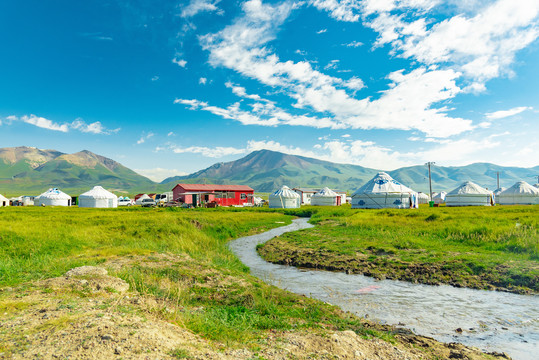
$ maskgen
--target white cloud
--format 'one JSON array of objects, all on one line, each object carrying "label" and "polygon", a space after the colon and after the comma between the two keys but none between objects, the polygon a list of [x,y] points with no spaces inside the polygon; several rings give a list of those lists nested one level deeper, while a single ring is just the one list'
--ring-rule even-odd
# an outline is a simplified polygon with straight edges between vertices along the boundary
[{"label": "white cloud", "polygon": [[74,121],[70,124],[70,127],[76,130],[78,130],[84,133],[103,134],[107,135],[109,134],[118,132],[121,129],[119,128],[112,130],[108,130],[98,121],[93,123],[87,124],[83,120],[79,118]]},{"label": "white cloud", "polygon": [[155,81],[159,80],[159,76],[153,76],[151,79],[151,81]]},{"label": "white cloud", "polygon": [[316,34],[322,34],[327,32],[327,29],[322,29],[318,31],[317,30]]},{"label": "white cloud", "polygon": [[145,133],[143,132],[140,138],[137,142],[136,144],[142,144],[146,142],[146,141],[154,136],[154,133],[152,132]]},{"label": "white cloud", "polygon": [[167,137],[175,136],[175,133],[171,131],[171,133],[170,131],[167,135]]},{"label": "white cloud", "polygon": [[160,182],[169,177],[178,176],[184,176],[189,174],[185,172],[180,170],[174,169],[169,169],[161,168],[157,167],[152,169],[134,169],[134,171],[156,182]]},{"label": "white cloud", "polygon": [[336,69],[340,60],[331,60],[324,68],[325,70],[332,69]]},{"label": "white cloud", "polygon": [[63,132],[67,133],[69,130],[69,126],[66,124],[58,124],[48,119],[31,114],[30,116],[26,115],[23,116],[18,119],[19,120],[32,125],[42,128],[50,130]]},{"label": "white cloud", "polygon": [[[511,66],[514,61],[516,52],[528,46],[539,37],[539,30],[537,23],[539,12],[539,2],[535,0],[499,0],[485,4],[481,1],[482,8],[474,8],[474,14],[459,14],[429,26],[431,22],[435,22],[434,18],[429,19],[422,17],[425,11],[442,2],[434,1],[413,1],[401,2],[368,0],[364,8],[364,15],[369,17],[368,25],[379,33],[378,45],[391,44],[398,55],[407,58],[413,58],[427,65],[438,64],[453,68],[475,84],[476,91],[480,84],[488,80],[505,75],[511,75]],[[390,13],[396,9],[406,9],[420,9],[413,20],[406,21],[401,14]],[[381,4],[389,5],[384,8]]]},{"label": "white cloud", "polygon": [[172,58],[172,62],[183,68],[185,68],[187,63],[187,61],[186,60],[174,58],[173,60]]},{"label": "white cloud", "polygon": [[349,134],[345,134],[340,137],[344,138],[349,138],[352,136]]},{"label": "white cloud", "polygon": [[360,47],[364,45],[362,42],[358,41],[351,41],[353,42],[342,44],[342,45],[347,47],[351,47],[355,48]]},{"label": "white cloud", "polygon": [[[430,136],[445,137],[473,129],[470,120],[448,116],[450,109],[446,107],[435,107],[442,101],[449,101],[462,91],[455,83],[462,73],[452,69],[442,70],[421,67],[410,72],[398,71],[389,74],[388,79],[392,82],[388,90],[384,91],[378,99],[366,98],[357,100],[354,93],[364,87],[362,80],[355,77],[348,80],[330,76],[313,69],[309,62],[282,61],[265,46],[267,42],[274,39],[279,26],[285,21],[294,7],[291,3],[285,2],[275,6],[264,4],[259,0],[251,0],[244,3],[244,16],[218,33],[201,37],[201,42],[204,49],[210,52],[209,62],[214,66],[223,66],[236,71],[241,75],[257,80],[264,85],[278,88],[297,102],[293,105],[299,110],[308,111],[313,110],[325,115],[321,118],[306,114],[302,119],[297,115],[293,116],[294,125],[340,128],[420,130]],[[232,116],[231,112],[239,110],[239,104],[234,104],[226,108],[213,108],[213,112],[227,118],[238,118],[239,112]],[[264,121],[264,125],[290,124],[290,121],[275,117]],[[241,123],[260,124],[260,119],[253,119],[251,114],[241,113],[242,117],[250,119]],[[411,0],[407,3],[420,3],[424,5],[429,1]],[[273,111],[266,106],[264,112],[269,113]],[[352,90],[354,94],[348,94],[346,90]]]},{"label": "white cloud", "polygon": [[202,76],[199,80],[199,84],[205,85],[207,82],[207,78],[203,77]]},{"label": "white cloud", "polygon": [[513,116],[521,113],[527,110],[531,110],[534,108],[530,107],[517,107],[507,110],[498,111],[485,114],[485,117],[490,120],[494,120],[501,119]]},{"label": "white cloud", "polygon": [[67,133],[71,130],[77,130],[84,133],[102,134],[107,135],[118,132],[121,129],[107,130],[99,121],[89,124],[85,123],[82,119],[78,118],[71,123],[64,123],[62,124],[56,123],[51,120],[31,114],[32,115],[26,115],[19,117],[12,115],[6,117],[5,119],[9,121],[9,123],[16,121],[20,121],[40,128]]},{"label": "white cloud", "polygon": [[216,6],[221,0],[192,0],[182,11],[180,16],[186,18],[192,17],[202,12],[218,12],[216,13],[221,14],[224,12]]},{"label": "white cloud", "polygon": [[206,157],[213,158],[218,158],[230,155],[234,155],[241,154],[245,153],[245,149],[239,149],[232,147],[217,147],[213,148],[201,146],[196,146],[184,147],[173,145],[169,145],[170,149],[175,153],[179,154],[184,153],[189,153],[200,154]]},{"label": "white cloud", "polygon": [[317,8],[317,9],[329,12],[330,16],[335,19],[340,21],[353,22],[357,22],[359,19],[359,12],[361,4],[361,1],[357,0],[309,0],[309,4]]}]

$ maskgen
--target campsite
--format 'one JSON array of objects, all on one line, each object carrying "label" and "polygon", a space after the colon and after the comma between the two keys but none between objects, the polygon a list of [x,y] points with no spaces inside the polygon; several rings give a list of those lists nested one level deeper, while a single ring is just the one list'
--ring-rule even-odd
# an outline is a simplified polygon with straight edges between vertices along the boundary
[{"label": "campsite", "polygon": [[221,360],[537,360],[539,346],[539,0],[96,0],[0,1],[1,76],[0,100],[0,360],[162,360],[166,359]]}]

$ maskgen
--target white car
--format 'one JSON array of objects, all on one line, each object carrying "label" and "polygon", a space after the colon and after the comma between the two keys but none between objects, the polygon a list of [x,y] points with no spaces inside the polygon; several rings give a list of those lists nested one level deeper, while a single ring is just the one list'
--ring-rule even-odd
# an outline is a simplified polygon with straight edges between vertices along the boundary
[{"label": "white car", "polygon": [[132,200],[130,199],[118,199],[118,206],[131,206],[132,204]]}]

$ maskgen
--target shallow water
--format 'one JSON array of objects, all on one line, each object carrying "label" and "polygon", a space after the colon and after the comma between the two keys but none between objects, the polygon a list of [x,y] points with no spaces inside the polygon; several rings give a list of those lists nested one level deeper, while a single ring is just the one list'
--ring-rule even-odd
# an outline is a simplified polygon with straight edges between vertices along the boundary
[{"label": "shallow water", "polygon": [[[431,286],[391,280],[380,281],[360,275],[350,275],[343,273],[300,269],[293,267],[268,263],[257,254],[255,246],[283,233],[312,227],[306,218],[296,220],[290,225],[271,230],[262,234],[236,239],[229,244],[231,250],[251,269],[251,273],[269,283],[298,294],[306,295],[338,306],[345,310],[381,323],[400,325],[413,331],[417,334],[428,336],[444,342],[457,342],[476,347],[486,351],[506,352],[515,359],[526,360],[536,359],[539,352],[539,296],[521,295],[501,292],[477,290],[447,286]],[[462,328],[462,335],[456,332],[456,328]]]}]

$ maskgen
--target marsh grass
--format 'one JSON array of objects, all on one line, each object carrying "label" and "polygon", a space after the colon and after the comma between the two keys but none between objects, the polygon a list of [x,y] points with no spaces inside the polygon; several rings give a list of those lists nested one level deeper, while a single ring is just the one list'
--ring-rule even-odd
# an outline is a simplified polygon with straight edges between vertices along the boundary
[{"label": "marsh grass", "polygon": [[[279,249],[285,243],[297,249],[322,251],[304,259],[307,266],[318,261],[318,267],[330,266],[333,260],[349,259],[352,267],[354,258],[366,259],[377,267],[369,273],[413,281],[438,283],[442,282],[465,286],[480,287],[496,286],[539,291],[539,206],[503,206],[489,207],[431,208],[423,206],[416,210],[385,209],[381,210],[353,210],[348,207],[310,209],[313,214],[311,222],[319,225],[315,228],[286,234],[279,238]],[[423,270],[428,269],[439,271],[439,277],[422,279],[409,273],[405,275],[406,270],[417,265]]]}]

